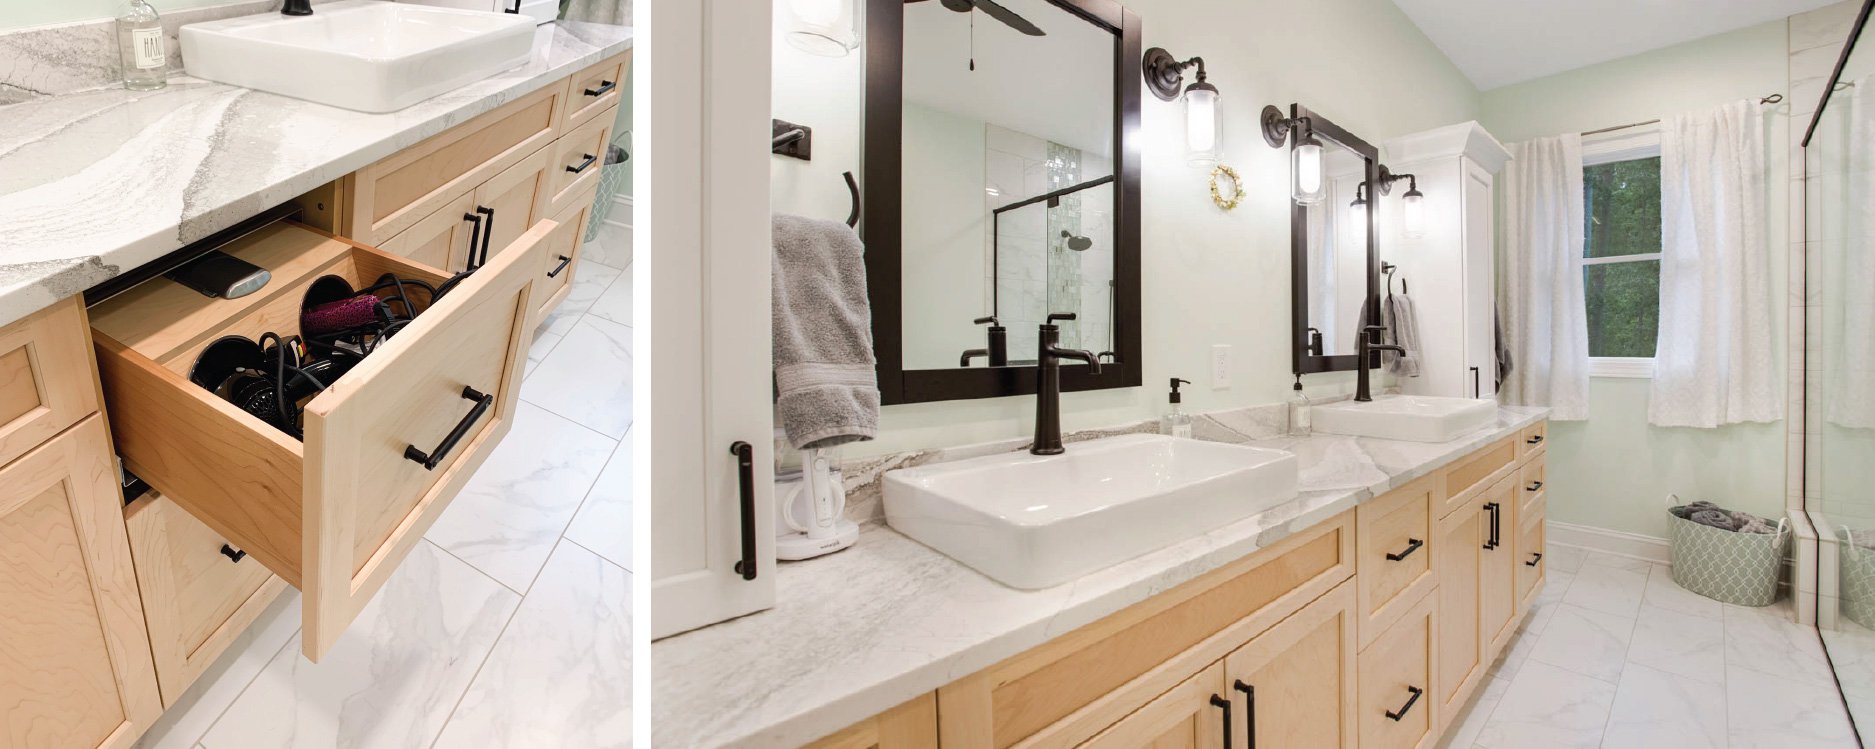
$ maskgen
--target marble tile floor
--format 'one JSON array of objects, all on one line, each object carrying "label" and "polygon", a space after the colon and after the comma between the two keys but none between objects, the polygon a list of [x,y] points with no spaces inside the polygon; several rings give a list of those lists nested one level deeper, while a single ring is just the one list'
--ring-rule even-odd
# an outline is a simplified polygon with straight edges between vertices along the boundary
[{"label": "marble tile floor", "polygon": [[1552,544],[1545,556],[1551,563],[1547,585],[1515,636],[1440,746],[1460,749],[1671,748],[1853,749],[1859,746],[1814,628],[1796,624],[1788,597],[1765,609],[1728,605],[1699,596],[1673,584],[1668,566]]},{"label": "marble tile floor", "polygon": [[514,429],[329,655],[314,665],[299,655],[300,595],[291,589],[201,677],[138,743],[139,749],[394,749],[515,748],[605,749],[630,745],[631,409],[630,250],[605,254],[626,260],[627,268],[582,263],[573,293],[543,326],[532,347]]}]

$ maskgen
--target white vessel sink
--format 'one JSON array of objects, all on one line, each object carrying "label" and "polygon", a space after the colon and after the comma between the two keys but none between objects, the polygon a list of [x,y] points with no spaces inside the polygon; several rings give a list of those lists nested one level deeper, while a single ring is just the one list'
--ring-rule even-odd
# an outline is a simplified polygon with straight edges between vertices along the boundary
[{"label": "white vessel sink", "polygon": [[1445,442],[1491,425],[1495,420],[1497,406],[1495,401],[1461,398],[1403,395],[1379,396],[1370,402],[1342,401],[1315,407],[1312,414],[1312,426],[1315,431],[1337,434],[1419,442]]},{"label": "white vessel sink", "polygon": [[420,6],[376,0],[352,0],[315,6],[311,16],[286,16],[276,12],[180,26],[180,42],[187,72],[192,76],[354,110],[377,113],[394,111],[521,64],[529,59],[535,27],[533,18],[509,14]]},{"label": "white vessel sink", "polygon": [[1047,456],[1012,453],[891,471],[884,476],[884,501],[889,526],[1007,585],[1025,590],[1049,587],[1240,520],[1297,496],[1297,458],[1290,452],[1141,433],[1069,444],[1065,455]]}]

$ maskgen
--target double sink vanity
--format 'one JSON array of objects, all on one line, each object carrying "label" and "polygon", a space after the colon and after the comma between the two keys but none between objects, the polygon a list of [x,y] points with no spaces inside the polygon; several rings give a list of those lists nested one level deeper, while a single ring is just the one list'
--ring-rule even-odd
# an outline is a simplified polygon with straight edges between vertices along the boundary
[{"label": "double sink vanity", "polygon": [[[630,60],[629,28],[532,22],[375,2],[339,2],[298,20],[272,14],[181,29],[190,71],[251,88],[180,77],[161,92],[94,91],[31,101],[7,108],[31,131],[0,162],[22,187],[0,198],[0,453],[0,604],[0,639],[19,646],[0,676],[0,691],[14,696],[0,731],[35,745],[129,747],[288,586],[302,592],[302,654],[314,662],[330,650],[510,429],[532,333],[570,288]],[[277,428],[189,379],[199,354],[223,337],[297,333],[303,302],[315,280],[335,276],[360,290],[386,274],[439,287],[472,264],[477,269],[304,406],[303,439]],[[206,296],[164,276],[185,243],[193,253],[211,246],[271,273],[261,290],[233,299]],[[106,223],[85,218],[107,194],[133,196]],[[138,149],[137,132],[187,139],[154,152]],[[391,54],[372,55],[342,39],[377,38]],[[154,178],[141,178],[154,159],[178,159]],[[269,38],[292,36],[288,52]]]}]

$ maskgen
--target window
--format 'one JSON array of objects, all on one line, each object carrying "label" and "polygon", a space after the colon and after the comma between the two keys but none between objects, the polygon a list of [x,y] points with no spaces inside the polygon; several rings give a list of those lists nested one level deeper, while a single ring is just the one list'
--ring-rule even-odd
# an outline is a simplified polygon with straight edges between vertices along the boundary
[{"label": "window", "polygon": [[1661,180],[1657,133],[1649,133],[1584,145],[1584,218],[1583,281],[1592,375],[1646,377],[1651,375],[1659,319],[1659,282],[1661,259]]}]

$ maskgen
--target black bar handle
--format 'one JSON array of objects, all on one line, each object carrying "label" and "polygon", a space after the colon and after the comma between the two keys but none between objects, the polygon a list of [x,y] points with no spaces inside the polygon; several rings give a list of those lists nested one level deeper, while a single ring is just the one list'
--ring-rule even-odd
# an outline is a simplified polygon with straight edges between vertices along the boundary
[{"label": "black bar handle", "polygon": [[1409,538],[1407,547],[1403,551],[1396,553],[1386,553],[1385,558],[1389,561],[1402,561],[1425,545],[1421,539]]},{"label": "black bar handle", "polygon": [[468,245],[468,256],[465,270],[472,270],[475,266],[478,249],[484,229],[484,216],[478,213],[464,213],[463,220],[472,222],[471,235]]},{"label": "black bar handle", "polygon": [[234,563],[238,563],[247,556],[247,552],[235,549],[227,544],[223,544],[220,549],[220,553],[228,558]]},{"label": "black bar handle", "polygon": [[736,456],[739,480],[741,526],[740,533],[741,558],[734,566],[734,570],[745,580],[755,580],[757,575],[754,492],[754,465],[752,444],[743,441],[737,441],[731,444],[730,452]]},{"label": "black bar handle", "polygon": [[431,453],[426,453],[413,445],[407,445],[404,454],[405,458],[421,465],[427,470],[432,470],[439,465],[469,431],[493,405],[494,398],[493,394],[484,394],[470,387],[464,386],[460,396],[466,400],[475,401],[476,405],[464,416]]},{"label": "black bar handle", "polygon": [[1230,749],[1232,745],[1232,737],[1231,701],[1214,693],[1210,698],[1210,704],[1222,709],[1223,735],[1223,749]]},{"label": "black bar handle", "polygon": [[1531,492],[1539,491],[1544,486],[1544,482],[1540,481],[1535,481],[1526,487],[1526,491]]},{"label": "black bar handle", "polygon": [[1244,694],[1246,698],[1245,718],[1247,733],[1246,749],[1256,749],[1257,742],[1256,727],[1256,707],[1254,686],[1247,684],[1241,680],[1234,680],[1234,689]]},{"label": "black bar handle", "polygon": [[1525,563],[1526,566],[1535,567],[1539,564],[1543,556],[1542,552],[1534,552],[1531,560]]},{"label": "black bar handle", "polygon": [[1474,383],[1474,398],[1481,398],[1480,368],[1476,366],[1469,367]]},{"label": "black bar handle", "polygon": [[1487,550],[1494,550],[1499,547],[1498,533],[1498,513],[1500,505],[1494,502],[1484,504],[1483,509],[1490,514],[1490,527],[1488,539],[1483,548]]},{"label": "black bar handle", "polygon": [[578,174],[591,166],[598,158],[592,154],[584,154],[584,159],[576,166],[569,166],[565,167],[566,171],[571,173]]},{"label": "black bar handle", "polygon": [[1393,721],[1397,722],[1403,719],[1417,702],[1423,693],[1423,689],[1409,685],[1407,688],[1410,693],[1409,699],[1396,711],[1389,711],[1385,712],[1386,717]]},{"label": "black bar handle", "polygon": [[1544,435],[1533,435],[1526,440],[1527,444],[1532,445],[1541,444],[1544,440]]},{"label": "black bar handle", "polygon": [[470,269],[478,268],[487,263],[489,257],[495,217],[495,209],[484,206],[478,206],[475,210],[486,217],[486,225],[482,237],[479,260]]},{"label": "black bar handle", "polygon": [[602,79],[601,85],[596,88],[588,88],[584,90],[584,95],[590,97],[599,97],[611,91],[616,85],[616,81],[606,80]]},{"label": "black bar handle", "polygon": [[571,257],[565,255],[558,256],[559,262],[555,269],[546,274],[546,278],[554,278],[566,269],[572,261]]}]

